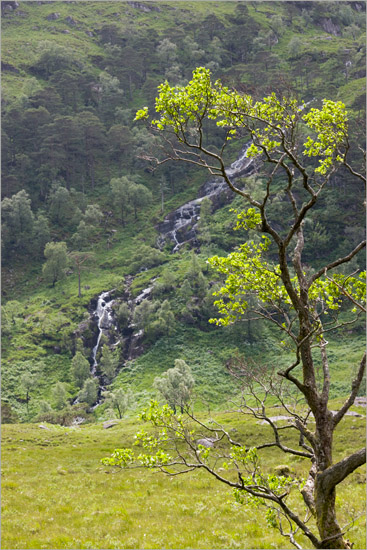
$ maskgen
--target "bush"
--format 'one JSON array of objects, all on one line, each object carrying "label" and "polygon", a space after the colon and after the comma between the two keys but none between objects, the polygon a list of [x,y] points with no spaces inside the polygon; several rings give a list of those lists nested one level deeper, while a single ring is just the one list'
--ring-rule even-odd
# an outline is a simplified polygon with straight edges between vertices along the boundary
[{"label": "bush", "polygon": [[2,400],[1,401],[1,424],[9,424],[18,422],[18,418],[16,413],[13,410],[10,404]]},{"label": "bush", "polygon": [[75,423],[82,423],[95,420],[93,416],[87,413],[87,405],[84,403],[80,403],[70,406],[58,411],[54,410],[39,414],[37,418],[36,417],[36,422],[46,422],[52,424],[57,424],[63,426],[70,426]]}]

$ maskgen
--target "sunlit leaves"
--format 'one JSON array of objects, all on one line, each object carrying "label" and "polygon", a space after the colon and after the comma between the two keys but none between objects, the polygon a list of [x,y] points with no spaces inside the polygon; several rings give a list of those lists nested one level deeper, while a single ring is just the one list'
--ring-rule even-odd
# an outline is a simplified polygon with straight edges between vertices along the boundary
[{"label": "sunlit leaves", "polygon": [[[288,97],[278,98],[274,92],[260,101],[254,102],[250,95],[240,93],[225,86],[218,80],[212,82],[210,70],[204,67],[198,67],[193,72],[193,79],[185,86],[172,86],[166,81],[159,86],[155,107],[159,117],[151,121],[152,127],[160,131],[173,131],[180,142],[200,148],[202,145],[198,137],[205,119],[214,120],[218,126],[227,129],[226,141],[238,135],[238,130],[243,129],[249,132],[253,142],[247,152],[247,157],[254,157],[263,152],[282,154],[285,150],[290,157],[294,148],[293,138],[298,124],[306,125],[304,149],[303,153],[304,157],[319,157],[319,166],[314,169],[315,174],[326,175],[336,162],[344,162],[344,154],[341,150],[346,143],[347,127],[347,118],[344,103],[323,100],[322,108],[313,108],[305,115],[306,105]],[[148,109],[145,107],[137,111],[135,120],[148,119]],[[198,141],[191,143],[189,137],[196,136]]]},{"label": "sunlit leaves", "polygon": [[308,137],[305,143],[305,147],[304,154],[310,157],[321,157],[318,168],[314,170],[324,176],[335,161],[341,162],[344,160],[342,156],[338,154],[338,147],[345,144],[347,132],[347,115],[344,104],[340,101],[336,102],[324,99],[322,109],[311,109],[309,113],[305,114],[303,118],[307,125],[317,133],[316,138]]}]

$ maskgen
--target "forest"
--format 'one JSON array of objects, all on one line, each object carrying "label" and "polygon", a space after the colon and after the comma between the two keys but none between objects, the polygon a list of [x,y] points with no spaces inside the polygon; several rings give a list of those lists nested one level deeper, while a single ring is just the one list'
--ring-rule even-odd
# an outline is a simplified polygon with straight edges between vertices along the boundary
[{"label": "forest", "polygon": [[2,1],[2,379],[1,408],[4,467],[2,471],[2,545],[10,548],[365,548],[365,511],[365,389],[365,10],[365,2],[285,1],[103,2],[99,1]]}]

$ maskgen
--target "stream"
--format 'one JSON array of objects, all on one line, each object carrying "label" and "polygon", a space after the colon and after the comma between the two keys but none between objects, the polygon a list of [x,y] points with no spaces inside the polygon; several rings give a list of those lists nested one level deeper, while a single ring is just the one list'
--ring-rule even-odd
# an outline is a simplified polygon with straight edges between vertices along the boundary
[{"label": "stream", "polygon": [[99,348],[101,339],[103,334],[103,331],[109,329],[113,323],[113,318],[112,307],[114,303],[110,296],[114,289],[109,291],[103,292],[99,295],[96,310],[92,313],[93,318],[97,318],[97,325],[99,331],[96,344],[92,351],[92,359],[93,363],[91,369],[91,374],[96,377],[96,369],[98,365],[97,357],[97,353]]},{"label": "stream", "polygon": [[[157,245],[161,248],[170,240],[173,244],[172,253],[177,252],[186,242],[195,241],[197,235],[197,223],[200,218],[200,210],[202,201],[207,197],[213,202],[213,211],[223,206],[232,200],[233,194],[230,190],[224,178],[220,177],[214,177],[203,184],[199,190],[197,198],[186,203],[167,215],[162,222],[156,226],[160,234]],[[252,142],[245,144],[240,153],[238,159],[231,164],[226,170],[227,175],[231,181],[243,176],[248,176],[254,173],[259,162],[253,158],[246,157],[248,149]]]},{"label": "stream", "polygon": [[[169,241],[173,243],[173,253],[178,251],[183,244],[195,241],[197,236],[197,223],[200,217],[201,204],[205,197],[210,198],[213,204],[213,211],[232,201],[233,195],[223,177],[215,177],[207,181],[199,190],[197,198],[186,203],[167,215],[163,221],[157,227],[161,234],[158,240],[158,245],[163,246],[165,242]],[[91,314],[91,318],[98,328],[97,339],[91,354],[91,375],[99,380],[99,393],[104,389],[101,374],[97,372],[98,362],[97,358],[103,334],[107,337],[110,344],[115,347],[120,343],[122,338],[112,343],[116,338],[115,330],[117,326],[113,310],[113,305],[117,301],[110,296],[116,289],[101,292],[97,299],[95,309]],[[257,166],[257,162],[252,158],[245,157],[250,143],[247,143],[242,149],[237,160],[232,163],[225,172],[232,181],[239,177],[253,174]],[[128,338],[125,346],[124,355],[129,361],[141,353],[140,346],[142,331],[134,332],[134,326],[131,321],[128,327]],[[127,287],[125,301],[129,304],[130,312],[144,300],[149,298],[153,286],[144,289],[136,299],[131,299],[130,287],[134,277],[130,276],[126,278]],[[99,399],[93,409],[101,402]]]}]

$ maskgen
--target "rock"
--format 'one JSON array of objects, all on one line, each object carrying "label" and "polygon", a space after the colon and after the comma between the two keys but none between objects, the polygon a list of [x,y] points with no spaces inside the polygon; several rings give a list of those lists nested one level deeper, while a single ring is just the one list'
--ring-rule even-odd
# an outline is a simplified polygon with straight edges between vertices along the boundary
[{"label": "rock", "polygon": [[62,30],[61,33],[64,34],[70,34],[70,31],[66,29],[64,30]]},{"label": "rock", "polygon": [[86,31],[87,36],[91,37],[95,36],[94,35],[92,31]]},{"label": "rock", "polygon": [[64,21],[70,26],[74,27],[78,24],[77,23],[71,16],[67,16]]},{"label": "rock", "polygon": [[15,73],[19,73],[19,71],[17,68],[10,64],[3,61],[1,61],[1,71],[6,71]]},{"label": "rock", "polygon": [[351,6],[354,10],[359,12],[366,11],[366,6],[364,2],[351,2]]},{"label": "rock", "polygon": [[45,18],[49,21],[51,21],[56,20],[60,18],[60,13],[56,12],[50,14]]},{"label": "rock", "polygon": [[206,437],[208,438],[203,438],[196,441],[197,445],[201,445],[207,448],[211,448],[214,447],[214,443],[218,440],[214,438]]},{"label": "rock", "polygon": [[[277,416],[269,417],[269,420],[273,422],[275,422],[283,420],[290,422],[293,420],[293,417],[286,416],[282,415]],[[263,420],[259,423],[262,424],[267,424],[269,423],[265,420]]]},{"label": "rock", "polygon": [[1,4],[1,14],[4,15],[6,11],[11,11],[15,10],[19,7],[19,3],[15,1],[2,1]]},{"label": "rock", "polygon": [[159,12],[161,11],[159,7],[151,4],[149,6],[143,3],[134,1],[128,1],[127,4],[132,7],[132,8],[141,10],[142,11],[147,13],[148,12],[154,11]]},{"label": "rock", "polygon": [[103,423],[103,427],[104,429],[108,429],[114,426],[119,423],[118,420],[111,420]]},{"label": "rock", "polygon": [[40,426],[39,424],[39,428],[49,430],[49,428],[48,427],[41,424]]},{"label": "rock", "polygon": [[322,27],[327,33],[332,34],[335,36],[340,36],[341,34],[340,27],[336,24],[334,24],[330,18],[326,18],[321,20]]}]

